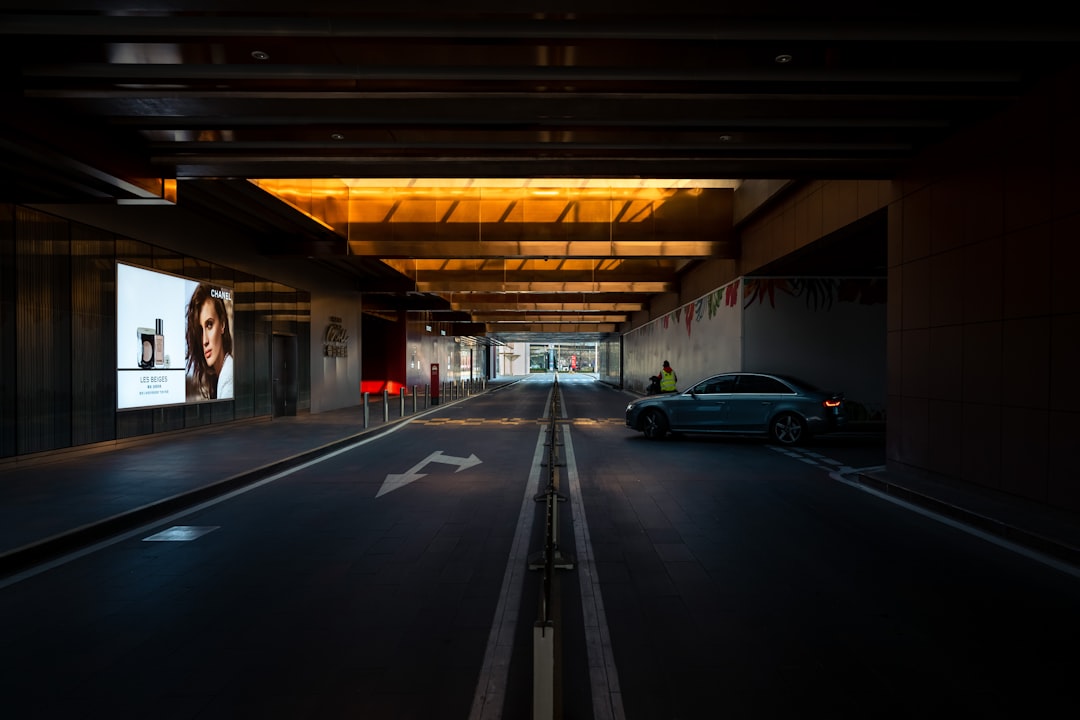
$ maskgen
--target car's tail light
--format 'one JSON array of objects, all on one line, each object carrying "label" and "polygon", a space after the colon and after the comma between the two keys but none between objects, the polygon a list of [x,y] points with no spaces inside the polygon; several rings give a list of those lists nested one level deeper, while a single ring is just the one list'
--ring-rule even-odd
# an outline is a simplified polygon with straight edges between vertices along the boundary
[{"label": "car's tail light", "polygon": [[824,406],[828,408],[836,408],[841,406],[842,401],[838,399],[830,399],[823,402]]}]

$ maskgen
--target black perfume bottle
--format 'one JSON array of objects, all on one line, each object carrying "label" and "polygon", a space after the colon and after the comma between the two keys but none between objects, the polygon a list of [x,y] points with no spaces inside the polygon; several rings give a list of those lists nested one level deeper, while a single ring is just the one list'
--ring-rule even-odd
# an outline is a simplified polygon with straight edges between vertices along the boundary
[{"label": "black perfume bottle", "polygon": [[154,367],[155,363],[155,330],[150,328],[141,327],[136,330],[140,341],[140,351],[138,365],[139,369],[150,369]]}]

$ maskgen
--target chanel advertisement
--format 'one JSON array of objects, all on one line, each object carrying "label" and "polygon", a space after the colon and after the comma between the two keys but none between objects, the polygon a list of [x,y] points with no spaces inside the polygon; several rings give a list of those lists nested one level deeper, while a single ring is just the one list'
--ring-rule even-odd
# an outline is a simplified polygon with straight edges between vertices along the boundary
[{"label": "chanel advertisement", "polygon": [[233,288],[226,286],[198,281],[123,263],[117,263],[117,409],[127,409],[233,399]]}]

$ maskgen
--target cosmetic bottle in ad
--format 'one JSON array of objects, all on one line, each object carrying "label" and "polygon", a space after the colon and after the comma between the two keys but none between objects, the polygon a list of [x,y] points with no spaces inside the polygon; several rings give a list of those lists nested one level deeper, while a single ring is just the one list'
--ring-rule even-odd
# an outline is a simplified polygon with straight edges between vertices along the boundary
[{"label": "cosmetic bottle in ad", "polygon": [[154,349],[153,357],[154,359],[154,367],[161,368],[165,366],[165,347],[163,333],[163,321],[159,317],[155,322]]},{"label": "cosmetic bottle in ad", "polygon": [[150,328],[141,327],[136,330],[140,341],[140,351],[138,359],[138,367],[142,369],[150,369],[154,367],[155,357],[155,339],[154,330]]}]

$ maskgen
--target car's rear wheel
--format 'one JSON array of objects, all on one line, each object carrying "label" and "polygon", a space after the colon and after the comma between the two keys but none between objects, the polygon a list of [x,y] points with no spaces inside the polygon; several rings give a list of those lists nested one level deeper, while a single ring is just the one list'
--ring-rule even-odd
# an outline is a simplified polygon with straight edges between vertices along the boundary
[{"label": "car's rear wheel", "polygon": [[806,422],[800,417],[791,413],[784,413],[774,418],[770,424],[770,434],[773,440],[782,445],[790,446],[799,444],[805,440],[807,433]]},{"label": "car's rear wheel", "polygon": [[653,440],[660,440],[668,433],[668,423],[663,413],[655,409],[646,411],[642,418],[642,431],[646,438]]}]

